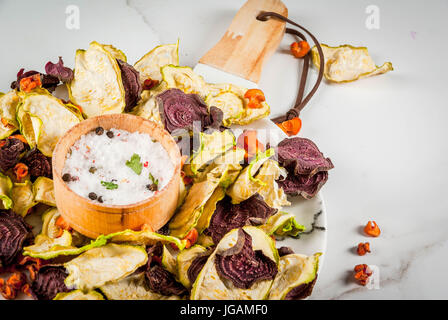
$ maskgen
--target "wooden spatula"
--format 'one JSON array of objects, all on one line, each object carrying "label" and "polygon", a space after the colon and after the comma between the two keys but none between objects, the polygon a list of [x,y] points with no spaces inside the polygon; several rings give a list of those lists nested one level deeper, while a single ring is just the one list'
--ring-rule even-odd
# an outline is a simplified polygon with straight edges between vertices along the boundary
[{"label": "wooden spatula", "polygon": [[[206,81],[212,83],[230,83],[249,88],[256,88],[261,75],[263,66],[277,48],[285,32],[285,23],[274,19],[266,21],[260,21],[255,18],[261,11],[272,11],[287,16],[288,11],[285,5],[279,0],[248,0],[239,10],[221,40],[202,57],[194,69],[195,72],[203,76]],[[231,126],[236,131],[247,129],[268,130],[266,139],[261,138],[262,142],[275,145],[286,136],[282,130],[269,119],[262,119],[245,126]]]}]

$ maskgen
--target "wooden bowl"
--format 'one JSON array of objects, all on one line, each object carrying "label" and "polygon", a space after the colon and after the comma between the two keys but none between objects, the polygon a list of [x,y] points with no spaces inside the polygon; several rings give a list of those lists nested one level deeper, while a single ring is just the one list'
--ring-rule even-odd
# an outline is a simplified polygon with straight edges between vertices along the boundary
[{"label": "wooden bowl", "polygon": [[[145,224],[149,226],[154,230],[158,230],[167,223],[174,213],[178,202],[180,181],[181,159],[180,152],[175,142],[169,133],[156,123],[137,116],[126,114],[110,114],[87,119],[70,129],[58,142],[54,150],[52,159],[54,188],[57,206],[62,216],[73,229],[90,238],[95,238],[102,234],[107,234],[128,229],[138,230]],[[83,135],[100,126],[107,130],[113,128],[149,134],[154,139],[161,143],[166,150],[175,168],[172,178],[167,185],[153,196],[137,203],[128,205],[103,205],[83,197],[72,191],[62,179],[62,172],[68,151],[73,144]]]}]

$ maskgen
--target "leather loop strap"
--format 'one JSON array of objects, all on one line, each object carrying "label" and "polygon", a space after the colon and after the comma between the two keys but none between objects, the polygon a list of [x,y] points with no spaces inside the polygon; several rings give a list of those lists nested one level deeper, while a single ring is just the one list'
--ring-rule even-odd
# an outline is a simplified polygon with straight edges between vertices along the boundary
[{"label": "leather loop strap", "polygon": [[[271,18],[275,18],[284,21],[297,27],[306,33],[313,41],[317,49],[320,59],[319,73],[315,84],[309,93],[303,98],[304,95],[310,60],[310,52],[304,57],[303,68],[298,93],[294,107],[287,112],[286,115],[272,119],[276,123],[282,122],[299,116],[301,111],[311,99],[316,92],[323,78],[324,66],[325,64],[323,52],[319,42],[308,30],[286,17],[274,12],[262,12],[257,16],[257,20],[266,21]],[[294,29],[287,28],[286,33],[295,35],[304,41],[306,41],[305,35]]]}]

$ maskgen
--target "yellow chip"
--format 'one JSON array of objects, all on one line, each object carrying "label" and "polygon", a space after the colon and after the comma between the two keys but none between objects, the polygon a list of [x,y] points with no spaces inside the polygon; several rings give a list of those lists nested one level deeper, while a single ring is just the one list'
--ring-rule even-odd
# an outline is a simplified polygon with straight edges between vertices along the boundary
[{"label": "yellow chip", "polygon": [[123,112],[125,105],[125,92],[122,81],[120,68],[116,60],[117,51],[112,52],[110,47],[102,45],[94,41],[92,42],[87,50],[77,50],[75,60],[74,78],[68,85],[70,99],[73,103],[82,107],[83,111],[87,117],[91,117],[104,114],[119,113]]},{"label": "yellow chip", "polygon": [[[389,61],[385,63],[381,66],[376,66],[373,60],[370,56],[366,47],[354,47],[350,45],[343,45],[336,47],[331,47],[322,43],[321,45],[325,60],[324,73],[324,77],[329,81],[338,83],[351,82],[367,77],[385,73],[394,69]],[[319,69],[320,61],[318,52],[316,47],[313,47],[311,52],[314,65]]]}]

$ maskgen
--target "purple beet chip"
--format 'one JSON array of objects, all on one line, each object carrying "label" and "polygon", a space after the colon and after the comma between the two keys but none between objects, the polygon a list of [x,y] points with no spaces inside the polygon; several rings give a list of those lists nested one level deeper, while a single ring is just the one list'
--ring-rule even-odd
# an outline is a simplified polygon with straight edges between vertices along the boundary
[{"label": "purple beet chip", "polygon": [[62,58],[63,57],[59,57],[59,61],[56,63],[52,63],[50,60],[45,66],[45,71],[47,74],[57,78],[64,83],[73,80],[74,76],[73,70],[67,67],[65,67]]},{"label": "purple beet chip", "polygon": [[241,228],[238,231],[238,239],[236,244],[232,247],[220,253],[215,255],[215,265],[217,272],[220,277],[231,281],[235,287],[243,289],[250,289],[254,283],[263,280],[273,280],[278,272],[277,264],[263,253],[262,250],[253,250],[252,243],[252,237]]},{"label": "purple beet chip", "polygon": [[117,61],[121,71],[121,75],[124,89],[125,89],[125,111],[130,112],[137,104],[140,99],[142,90],[142,86],[140,82],[139,76],[139,72],[132,66],[125,62],[117,58]]},{"label": "purple beet chip", "polygon": [[311,176],[321,171],[327,171],[335,167],[333,165],[329,158],[325,158],[316,145],[310,140],[305,138],[295,137],[289,139],[285,139],[278,144],[278,148],[277,150],[279,163],[284,167],[294,170],[295,174]]},{"label": "purple beet chip", "polygon": [[283,189],[286,194],[292,196],[301,195],[306,199],[310,199],[314,197],[325,183],[328,179],[328,171],[322,171],[312,176],[304,175],[296,175],[292,172],[288,172],[286,179],[277,181],[278,185]]},{"label": "purple beet chip", "polygon": [[283,189],[285,193],[291,196],[300,195],[307,199],[313,198],[319,191],[328,179],[328,170],[334,168],[332,161],[328,158],[325,158],[316,145],[310,140],[305,138],[295,137],[285,139],[278,144],[277,150],[278,160],[280,164],[287,169],[288,173],[287,177],[283,180],[278,180],[277,183]]}]

